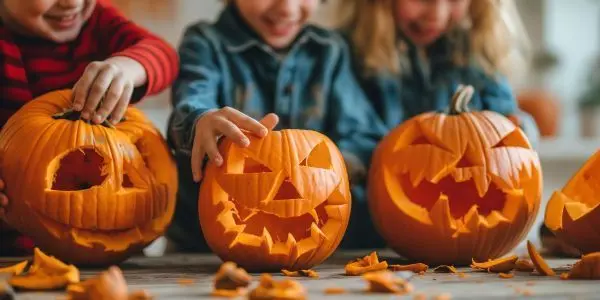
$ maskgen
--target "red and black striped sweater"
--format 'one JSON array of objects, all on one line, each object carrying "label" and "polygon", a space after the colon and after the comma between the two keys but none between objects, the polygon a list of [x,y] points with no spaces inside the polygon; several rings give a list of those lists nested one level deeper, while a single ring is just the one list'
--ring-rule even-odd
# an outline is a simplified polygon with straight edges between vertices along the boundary
[{"label": "red and black striped sweater", "polygon": [[148,81],[146,85],[135,90],[131,103],[135,103],[145,96],[157,93],[170,86],[178,72],[178,57],[176,51],[165,41],[127,19],[113,6],[99,2],[90,18],[86,23],[76,40],[66,43],[58,43],[28,36],[22,36],[10,31],[0,22],[0,128],[4,125],[10,116],[27,102],[38,96],[53,90],[71,88],[79,79],[90,62],[101,61],[113,56],[125,56],[135,59],[143,65],[147,73]]}]

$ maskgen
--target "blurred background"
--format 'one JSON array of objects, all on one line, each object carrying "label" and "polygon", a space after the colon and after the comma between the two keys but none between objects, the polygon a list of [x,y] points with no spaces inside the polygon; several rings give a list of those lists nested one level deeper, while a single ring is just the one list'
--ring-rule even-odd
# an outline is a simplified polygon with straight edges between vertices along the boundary
[{"label": "blurred background", "polygon": [[[512,80],[522,109],[532,114],[540,127],[543,137],[537,150],[541,158],[544,178],[543,204],[536,222],[528,238],[538,241],[537,230],[542,220],[546,201],[556,189],[560,189],[589,156],[600,148],[600,0],[515,0],[533,47],[535,57],[527,73]],[[214,21],[223,5],[220,0],[109,0],[136,22],[158,34],[176,47],[186,25],[201,19]],[[145,100],[140,106],[164,133],[168,116],[171,110],[168,91]],[[329,14],[341,0],[328,0],[313,22],[332,27],[334,21]],[[164,242],[160,240],[146,252],[150,255],[160,254]]]}]

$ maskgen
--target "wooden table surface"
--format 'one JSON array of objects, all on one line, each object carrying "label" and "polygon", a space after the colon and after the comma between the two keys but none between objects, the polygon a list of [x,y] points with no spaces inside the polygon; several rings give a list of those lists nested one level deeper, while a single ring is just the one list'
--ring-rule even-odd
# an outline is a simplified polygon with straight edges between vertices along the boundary
[{"label": "wooden table surface", "polygon": [[[310,299],[413,299],[415,294],[422,293],[429,299],[437,295],[445,293],[451,295],[451,299],[600,299],[600,281],[590,281],[560,280],[558,276],[552,277],[544,277],[526,273],[516,273],[514,277],[509,279],[499,278],[497,274],[490,274],[483,272],[475,272],[467,268],[458,268],[466,273],[466,278],[453,274],[434,273],[430,270],[422,276],[413,276],[409,279],[414,285],[414,292],[404,296],[384,294],[365,294],[366,284],[360,276],[352,277],[344,275],[344,265],[350,260],[367,255],[369,251],[349,252],[338,251],[323,264],[315,268],[321,277],[317,279],[305,278],[295,278],[308,289]],[[179,254],[153,258],[147,257],[134,257],[120,265],[131,290],[144,289],[148,291],[157,299],[223,299],[211,297],[213,275],[222,263],[215,255],[187,255]],[[63,299],[64,292],[41,292],[39,293],[19,293],[17,299]],[[548,261],[558,274],[565,271],[576,260],[570,259],[550,259]],[[380,250],[380,258],[386,260],[390,263],[408,263],[400,260],[392,251]],[[324,295],[323,290],[330,287],[342,287],[349,292],[342,295]],[[100,270],[82,269],[81,274],[82,280],[96,275]],[[13,258],[0,258],[0,266],[5,266],[20,260]],[[195,284],[187,286],[179,284],[180,279],[193,279]],[[251,289],[257,284],[260,274],[254,274]],[[281,274],[274,274],[276,279],[281,278]]]}]

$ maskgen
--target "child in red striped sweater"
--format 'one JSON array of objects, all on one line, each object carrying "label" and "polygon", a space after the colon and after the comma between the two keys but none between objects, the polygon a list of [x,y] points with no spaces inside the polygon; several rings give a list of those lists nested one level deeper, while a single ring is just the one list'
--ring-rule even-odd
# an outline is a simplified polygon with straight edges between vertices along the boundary
[{"label": "child in red striped sweater", "polygon": [[[178,57],[176,51],[163,40],[129,21],[105,1],[87,0],[1,0],[0,8],[0,128],[24,104],[38,96],[53,90],[68,88],[74,89],[73,109],[81,112],[82,118],[101,124],[105,120],[115,123],[121,119],[128,105],[136,103],[145,96],[160,92],[170,85],[178,73]],[[0,255],[21,255],[30,253],[32,242],[6,229],[6,224],[0,224]],[[1,193],[5,185],[0,179],[0,218],[10,206],[6,195]]]}]

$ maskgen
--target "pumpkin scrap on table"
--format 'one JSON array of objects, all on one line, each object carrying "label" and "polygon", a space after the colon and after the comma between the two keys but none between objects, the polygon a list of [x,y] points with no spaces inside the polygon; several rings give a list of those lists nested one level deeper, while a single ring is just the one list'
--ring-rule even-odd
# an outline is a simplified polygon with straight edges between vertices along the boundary
[{"label": "pumpkin scrap on table", "polygon": [[143,300],[153,298],[145,291],[136,291],[132,293],[129,293],[127,284],[120,268],[113,266],[95,277],[83,282],[69,285],[67,289],[68,299],[71,300]]},{"label": "pumpkin scrap on table", "polygon": [[346,292],[347,291],[343,288],[337,287],[329,287],[331,288],[327,288],[324,290],[324,294],[332,295],[341,294],[345,294]]},{"label": "pumpkin scrap on table", "polygon": [[393,272],[387,270],[383,270],[385,271],[370,272],[361,276],[368,283],[368,287],[367,292],[374,293],[385,293],[404,294],[412,292],[413,288],[412,284],[403,279],[395,277]]},{"label": "pumpkin scrap on table", "polygon": [[561,274],[561,279],[600,279],[600,252],[596,252],[585,255],[576,263],[573,266],[569,272]]},{"label": "pumpkin scrap on table", "polygon": [[253,300],[302,300],[306,299],[307,295],[306,289],[299,283],[293,280],[287,279],[279,281],[273,280],[272,276],[268,274],[262,274],[259,285],[255,289],[250,292],[248,299]]},{"label": "pumpkin scrap on table", "polygon": [[289,277],[304,277],[317,278],[320,276],[319,275],[316,271],[311,269],[307,270],[290,271],[288,270],[282,269],[282,274]]},{"label": "pumpkin scrap on table", "polygon": [[346,264],[345,271],[346,275],[354,276],[361,275],[368,272],[387,270],[388,266],[387,261],[382,261],[380,262],[377,254],[375,251],[366,256],[362,258],[359,258]]},{"label": "pumpkin scrap on table", "polygon": [[453,266],[444,265],[440,265],[433,269],[433,272],[436,273],[458,273],[458,270]]},{"label": "pumpkin scrap on table", "polygon": [[518,259],[518,256],[514,255],[511,256],[500,258],[493,260],[489,260],[485,262],[475,262],[475,260],[472,261],[471,268],[478,270],[485,270],[489,272],[498,273],[506,273],[511,271],[516,268],[516,263]]},{"label": "pumpkin scrap on table", "polygon": [[526,272],[532,272],[535,268],[531,260],[527,259],[518,259],[515,264],[515,268],[517,271]]},{"label": "pumpkin scrap on table", "polygon": [[[524,132],[506,117],[491,111],[469,111],[468,105],[475,90],[470,86],[460,86],[453,98],[448,112],[426,112],[404,122],[384,137],[374,152],[368,180],[369,202],[375,226],[390,247],[403,257],[431,265],[469,265],[473,259],[483,261],[491,257],[499,257],[511,250],[520,242],[521,236],[528,232],[539,209],[542,192],[542,178],[540,160]],[[397,233],[402,227],[402,234]]]},{"label": "pumpkin scrap on table", "polygon": [[540,275],[547,276],[555,276],[555,272],[550,268],[546,262],[542,257],[537,251],[535,247],[532,242],[528,240],[527,243],[527,248],[532,262],[535,268]]},{"label": "pumpkin scrap on table", "polygon": [[389,266],[390,270],[395,272],[398,271],[411,271],[414,273],[423,273],[427,271],[429,267],[428,265],[421,263],[417,263],[413,264],[405,265],[394,264]]},{"label": "pumpkin scrap on table", "polygon": [[509,279],[514,277],[514,273],[507,273],[499,272],[498,275],[501,278],[505,279]]},{"label": "pumpkin scrap on table", "polygon": [[3,268],[0,268],[0,273],[8,273],[14,275],[18,275],[22,274],[29,263],[29,261],[24,261],[14,265]]},{"label": "pumpkin scrap on table", "polygon": [[208,244],[222,260],[235,262],[246,270],[255,272],[278,271],[282,269],[309,269],[323,261],[333,253],[341,241],[349,221],[351,199],[348,176],[343,158],[338,148],[328,137],[315,131],[290,129],[292,130],[270,131],[263,139],[249,134],[249,147],[241,147],[225,137],[218,149],[223,155],[223,163],[219,167],[211,162],[207,164],[199,199],[199,215],[202,231]]},{"label": "pumpkin scrap on table", "polygon": [[171,221],[174,212],[178,178],[175,162],[164,138],[142,111],[131,106],[127,109],[124,121],[116,125],[94,124],[81,120],[78,112],[62,112],[72,105],[72,90],[62,90],[47,93],[27,103],[9,119],[0,132],[0,175],[5,183],[4,191],[10,200],[10,208],[5,215],[6,222],[13,228],[34,240],[37,246],[64,262],[77,265],[106,266],[118,263],[141,251],[149,244],[162,235]]},{"label": "pumpkin scrap on table", "polygon": [[67,265],[55,258],[44,254],[39,248],[35,248],[34,251],[33,261],[27,272],[19,275],[12,276],[7,282],[14,288],[30,290],[51,290],[64,288],[70,284],[78,283],[80,279],[79,269],[72,265]]},{"label": "pumpkin scrap on table", "polygon": [[244,294],[252,279],[250,275],[242,268],[239,268],[234,262],[224,262],[216,273],[214,281],[214,290],[212,294],[216,296],[233,297]]}]

